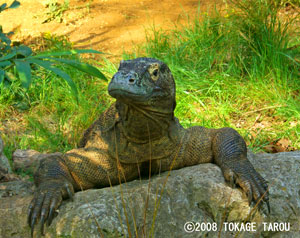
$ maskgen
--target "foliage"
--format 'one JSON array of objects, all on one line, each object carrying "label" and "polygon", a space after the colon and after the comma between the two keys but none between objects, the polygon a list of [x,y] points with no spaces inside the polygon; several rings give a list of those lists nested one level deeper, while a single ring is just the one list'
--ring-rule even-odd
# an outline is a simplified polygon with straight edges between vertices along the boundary
[{"label": "foliage", "polygon": [[173,31],[169,34],[165,32],[155,31],[153,35],[148,35],[148,43],[146,47],[146,54],[161,58],[168,61],[180,63],[205,74],[213,70],[220,72],[225,72],[231,75],[253,78],[259,77],[261,78],[269,74],[273,74],[276,79],[280,79],[282,74],[289,75],[292,77],[299,77],[299,58],[300,54],[299,43],[299,29],[295,23],[300,19],[298,15],[283,20],[279,17],[280,5],[271,4],[272,0],[232,0],[230,7],[220,14],[218,11],[202,14],[186,27],[181,28]]},{"label": "foliage", "polygon": [[249,72],[253,76],[263,76],[272,73],[279,78],[284,74],[293,73],[295,77],[298,77],[299,60],[300,52],[298,42],[293,42],[294,39],[291,36],[299,32],[299,28],[296,28],[296,22],[299,21],[299,15],[289,17],[288,15],[285,19],[280,18],[281,5],[272,0],[249,0],[245,1],[231,0],[235,8],[233,13],[229,13],[228,22],[230,23],[229,28],[233,34],[228,34],[237,41],[230,45],[231,49],[232,60],[236,63],[238,67],[243,69],[244,72]]},{"label": "foliage", "polygon": [[[5,51],[9,50],[11,42],[8,36],[12,34],[12,32],[6,33],[8,34],[3,33],[3,30],[1,24],[0,27],[0,57],[4,56],[3,55],[3,52],[7,52]],[[0,7],[0,13],[5,10],[6,10],[19,7],[20,4],[21,3],[15,0],[10,6],[6,6],[8,5],[5,3],[3,3]],[[0,70],[0,72],[0,82],[1,84],[1,80],[2,74]]]},{"label": "foliage", "polygon": [[300,120],[300,81],[299,64],[300,48],[299,33],[296,22],[300,19],[298,15],[281,17],[280,11],[284,10],[278,5],[272,5],[270,0],[244,0],[236,1],[220,13],[216,10],[201,13],[192,21],[185,25],[177,25],[172,31],[166,31],[151,29],[147,34],[147,43],[135,52],[124,57],[127,58],[145,56],[157,58],[167,63],[171,69],[177,84],[177,105],[175,113],[185,127],[196,125],[217,128],[227,126],[237,129],[243,136],[250,147],[260,150],[265,149],[269,145],[276,146],[284,138],[289,142],[285,149],[290,150],[300,147]]},{"label": "foliage", "polygon": [[[34,69],[34,65],[44,68],[51,71],[65,80],[70,86],[76,98],[78,95],[77,89],[73,81],[69,75],[58,67],[55,66],[62,63],[70,66],[76,69],[99,78],[106,80],[105,76],[95,67],[86,63],[81,62],[77,60],[64,58],[62,57],[85,53],[93,53],[102,54],[99,51],[88,49],[58,51],[54,52],[43,52],[35,55],[29,46],[23,45],[14,45],[8,37],[8,34],[3,33],[1,29],[0,36],[0,84],[3,82],[10,85],[14,81],[20,79],[22,88],[28,89],[32,80],[32,72]],[[15,1],[7,8],[5,3],[1,7],[2,11],[10,8],[14,8],[19,6],[19,2]]]},{"label": "foliage", "polygon": [[7,3],[3,3],[0,7],[0,12],[1,12],[8,9],[16,8],[20,6],[20,2],[15,0],[14,1],[10,6],[7,6]]},{"label": "foliage", "polygon": [[[258,151],[278,147],[285,143],[284,150],[300,149],[300,82],[297,67],[299,37],[294,24],[290,24],[284,34],[274,37],[277,33],[267,34],[268,31],[260,31],[259,22],[252,19],[244,22],[242,11],[230,7],[224,12],[199,13],[199,17],[183,26],[176,26],[171,31],[153,30],[148,32],[146,44],[137,51],[125,56],[125,58],[144,56],[161,59],[169,65],[176,81],[177,89],[176,93],[177,104],[175,113],[184,127],[197,125],[215,128],[229,126],[237,129],[252,149]],[[72,93],[66,89],[67,84],[56,75],[41,67],[33,69],[31,86],[26,91],[19,87],[20,80],[13,80],[8,88],[4,83],[0,84],[0,130],[6,145],[6,155],[10,158],[10,153],[17,148],[26,149],[31,148],[43,152],[67,151],[75,147],[84,130],[114,101],[107,93],[107,82],[81,72],[65,64],[59,64],[59,69],[65,71],[74,81],[78,88],[79,104],[75,103]],[[72,44],[64,38],[45,34],[42,49],[61,52],[72,50]],[[93,61],[105,75],[112,76],[117,70],[117,66],[104,58],[101,63]],[[270,43],[275,51],[261,48],[251,49],[260,45],[271,48]],[[287,42],[284,44],[276,43],[278,36],[283,37],[278,41]],[[252,27],[245,27],[249,22],[256,22]],[[260,36],[255,43],[255,35]],[[261,49],[260,54],[256,54],[257,49]],[[258,8],[257,3],[252,8]],[[288,54],[294,60],[289,60]],[[246,37],[242,36],[241,31]]]},{"label": "foliage", "polygon": [[63,13],[69,9],[69,0],[64,0],[64,3],[62,4],[58,3],[57,0],[49,0],[46,4],[47,9],[48,7],[48,11],[46,14],[47,18],[42,22],[44,23],[51,22],[49,21],[55,20],[59,22],[62,22],[63,20]]}]

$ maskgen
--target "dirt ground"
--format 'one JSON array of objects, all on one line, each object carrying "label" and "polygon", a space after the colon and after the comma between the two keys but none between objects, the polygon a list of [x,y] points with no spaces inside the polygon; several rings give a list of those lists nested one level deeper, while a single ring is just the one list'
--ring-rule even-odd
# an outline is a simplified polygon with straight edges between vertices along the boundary
[{"label": "dirt ground", "polygon": [[[112,54],[112,58],[119,58],[124,50],[129,51],[137,44],[145,41],[145,30],[150,29],[154,26],[157,28],[169,29],[173,27],[175,23],[182,23],[187,22],[187,14],[191,17],[195,15],[199,11],[205,11],[216,3],[221,4],[222,0],[175,0],[125,0],[70,0],[66,10],[60,15],[64,0],[19,0],[21,4],[20,8],[6,10],[0,14],[0,24],[2,25],[4,32],[14,31],[13,40],[19,40],[30,39],[40,37],[42,33],[49,33],[59,35],[65,35],[69,36],[70,41],[74,43],[75,47],[82,48],[91,48]],[[60,3],[57,8],[51,11],[48,3]],[[59,15],[49,22],[49,18],[55,14]],[[7,0],[3,2],[11,3],[14,0]],[[48,18],[48,22],[42,23],[47,20]]]}]

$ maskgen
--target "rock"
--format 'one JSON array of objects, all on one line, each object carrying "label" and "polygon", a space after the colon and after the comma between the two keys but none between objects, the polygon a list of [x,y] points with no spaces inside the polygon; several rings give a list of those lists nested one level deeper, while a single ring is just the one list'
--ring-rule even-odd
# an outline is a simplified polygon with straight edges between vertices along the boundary
[{"label": "rock", "polygon": [[[20,171],[27,172],[33,174],[39,164],[40,160],[51,154],[44,154],[34,150],[22,150],[18,149],[13,153],[12,158],[14,164],[14,168],[16,171]],[[58,152],[56,153],[52,153],[55,154],[62,154]]]},{"label": "rock", "polygon": [[[56,217],[50,226],[46,228],[46,237],[154,237],[175,238],[204,237],[213,238],[242,237],[247,238],[254,237],[261,238],[265,237],[278,238],[290,237],[299,238],[300,226],[300,152],[286,152],[275,154],[249,154],[249,158],[257,170],[269,181],[271,213],[268,217],[261,211],[254,212],[253,206],[249,208],[246,196],[237,188],[233,189],[225,183],[220,168],[213,164],[204,164],[173,171],[168,176],[168,172],[151,177],[150,184],[148,179],[137,180],[111,188],[93,189],[76,193],[73,202],[68,200],[63,202]],[[0,215],[5,219],[0,219],[0,237],[30,237],[30,229],[26,223],[27,207],[32,197],[32,191],[28,191],[28,194],[24,193],[11,197],[0,198]],[[241,221],[250,221],[256,231],[250,232],[240,232],[238,236],[236,231],[224,231]],[[193,221],[197,228],[204,230],[188,233],[184,231],[184,223]],[[273,230],[277,227],[281,229],[285,226],[289,231],[278,232]],[[208,231],[206,229],[214,229],[216,226],[219,231]],[[39,237],[37,231],[34,237]],[[227,222],[233,222],[229,226]],[[195,223],[199,221],[199,226]]]},{"label": "rock", "polygon": [[9,173],[5,170],[1,168],[0,169],[0,183],[11,181],[20,180],[20,177],[18,175],[11,173]]},{"label": "rock", "polygon": [[25,181],[8,181],[10,182],[1,183],[0,186],[0,199],[14,196],[18,195],[23,196],[25,196],[29,194],[33,194],[34,188],[33,182]]},{"label": "rock", "polygon": [[15,178],[17,177],[12,174],[12,170],[8,160],[4,153],[4,144],[2,139],[0,135],[0,183],[9,181],[17,179]]},{"label": "rock", "polygon": [[12,173],[12,171],[11,167],[7,158],[4,154],[4,144],[2,139],[0,135],[0,178],[1,176],[1,170],[4,174],[4,172],[8,173]]}]

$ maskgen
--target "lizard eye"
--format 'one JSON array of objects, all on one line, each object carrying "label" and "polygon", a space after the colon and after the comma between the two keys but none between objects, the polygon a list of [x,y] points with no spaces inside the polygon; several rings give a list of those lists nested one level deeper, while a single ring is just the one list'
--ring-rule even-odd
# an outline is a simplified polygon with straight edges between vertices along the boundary
[{"label": "lizard eye", "polygon": [[159,66],[156,62],[155,64],[153,64],[150,66],[148,70],[150,74],[151,78],[153,81],[157,81],[159,77]]}]

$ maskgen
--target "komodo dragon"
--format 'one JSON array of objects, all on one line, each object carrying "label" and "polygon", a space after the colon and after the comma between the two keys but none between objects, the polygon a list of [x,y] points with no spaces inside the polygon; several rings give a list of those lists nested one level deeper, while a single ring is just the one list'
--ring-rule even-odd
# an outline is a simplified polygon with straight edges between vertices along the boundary
[{"label": "komodo dragon", "polygon": [[196,126],[186,129],[181,126],[178,120],[174,115],[174,110],[176,105],[175,96],[175,82],[168,66],[164,63],[158,60],[150,58],[138,58],[133,60],[121,61],[118,71],[113,77],[108,87],[109,94],[116,99],[115,103],[109,108],[86,130],[78,148],[70,151],[61,156],[56,155],[48,157],[41,161],[34,178],[37,189],[28,211],[28,219],[32,235],[37,221],[40,220],[42,235],[44,228],[44,222],[50,224],[54,216],[54,212],[65,198],[72,197],[75,191],[109,186],[136,179],[145,172],[156,173],[204,163],[213,162],[221,168],[225,179],[233,185],[237,183],[248,195],[249,202],[257,202],[262,198],[269,208],[268,195],[268,185],[264,179],[254,168],[247,158],[247,149],[244,140],[235,130],[230,128],[212,129]]}]

